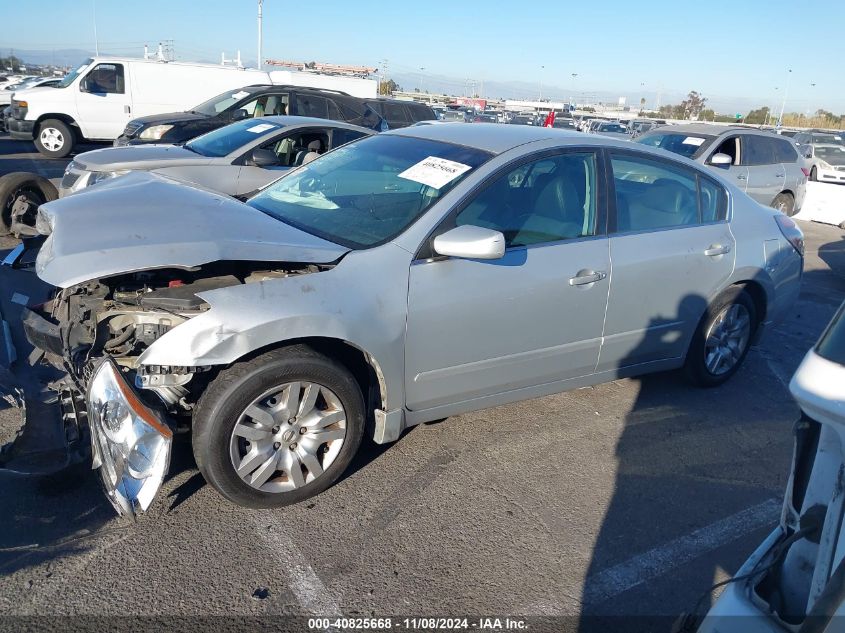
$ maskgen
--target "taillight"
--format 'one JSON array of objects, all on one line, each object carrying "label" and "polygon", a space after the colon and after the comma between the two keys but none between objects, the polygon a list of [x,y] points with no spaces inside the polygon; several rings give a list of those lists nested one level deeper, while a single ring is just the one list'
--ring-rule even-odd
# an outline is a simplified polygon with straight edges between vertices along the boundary
[{"label": "taillight", "polygon": [[810,170],[805,167],[801,167],[801,170],[803,174],[805,177],[809,177],[810,175]]},{"label": "taillight", "polygon": [[802,257],[804,256],[805,246],[803,233],[796,223],[792,219],[785,215],[781,214],[776,214],[774,218],[782,234],[798,253]]}]

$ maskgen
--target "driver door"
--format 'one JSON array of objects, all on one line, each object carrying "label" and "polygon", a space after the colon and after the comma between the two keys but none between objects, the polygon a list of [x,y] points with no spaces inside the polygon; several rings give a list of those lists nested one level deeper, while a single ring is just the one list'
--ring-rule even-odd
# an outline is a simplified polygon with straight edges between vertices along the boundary
[{"label": "driver door", "polygon": [[422,410],[478,399],[471,408],[482,408],[484,398],[512,391],[512,400],[521,399],[520,389],[546,385],[545,394],[562,390],[561,381],[594,373],[598,359],[609,286],[609,254],[604,223],[604,200],[598,194],[600,181],[597,154],[590,150],[558,153],[523,163],[495,177],[439,227],[438,234],[458,225],[481,226],[501,231],[506,237],[506,254],[499,260],[479,260],[423,255],[410,268],[406,352],[406,404],[410,410]]},{"label": "driver door", "polygon": [[128,90],[124,65],[119,63],[98,63],[79,81],[79,91],[76,96],[78,119],[83,135],[88,139],[115,139],[120,135],[131,116],[131,98]]}]

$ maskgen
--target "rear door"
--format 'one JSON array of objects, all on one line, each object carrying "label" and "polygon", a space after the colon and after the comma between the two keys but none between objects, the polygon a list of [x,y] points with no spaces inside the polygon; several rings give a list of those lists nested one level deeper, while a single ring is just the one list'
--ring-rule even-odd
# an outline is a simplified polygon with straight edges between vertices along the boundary
[{"label": "rear door", "polygon": [[762,135],[754,134],[747,134],[742,136],[743,150],[743,163],[748,169],[747,193],[759,203],[770,206],[775,197],[782,191],[785,179],[785,170],[776,156],[775,140]]},{"label": "rear door", "polygon": [[79,89],[76,95],[78,122],[84,136],[89,139],[103,140],[114,139],[120,135],[131,116],[131,97],[129,82],[129,74],[125,65],[121,63],[105,63],[101,62],[93,66],[80,81],[78,85]]},{"label": "rear door", "polygon": [[734,267],[735,242],[727,220],[727,193],[717,182],[683,165],[636,152],[613,150],[610,155],[612,177],[611,200],[616,204],[611,216],[610,252],[612,265],[609,299],[598,371],[610,371],[683,357],[695,328],[709,301],[723,286]]},{"label": "rear door", "polygon": [[799,187],[803,186],[806,181],[806,177],[801,169],[803,161],[799,159],[799,155],[796,147],[791,141],[785,138],[779,138],[773,140],[775,146],[776,158],[780,163],[785,175],[784,180],[783,189],[791,191],[797,194]]}]

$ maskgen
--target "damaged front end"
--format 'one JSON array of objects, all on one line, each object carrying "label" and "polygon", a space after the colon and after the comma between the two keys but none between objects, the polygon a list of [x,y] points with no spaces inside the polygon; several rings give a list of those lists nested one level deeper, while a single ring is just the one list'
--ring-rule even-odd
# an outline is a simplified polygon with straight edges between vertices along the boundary
[{"label": "damaged front end", "polygon": [[139,357],[170,330],[211,308],[198,294],[205,291],[317,271],[317,265],[283,265],[273,269],[266,263],[220,262],[188,269],[166,269],[131,273],[83,283],[57,290],[53,298],[37,308],[23,309],[22,320],[27,340],[37,349],[30,361],[48,364],[64,374],[50,385],[64,407],[63,416],[70,416],[90,439],[94,468],[98,468],[108,497],[120,515],[147,510],[167,473],[174,434],[190,431],[192,413],[201,392],[213,375],[213,366],[167,366],[140,364]]}]

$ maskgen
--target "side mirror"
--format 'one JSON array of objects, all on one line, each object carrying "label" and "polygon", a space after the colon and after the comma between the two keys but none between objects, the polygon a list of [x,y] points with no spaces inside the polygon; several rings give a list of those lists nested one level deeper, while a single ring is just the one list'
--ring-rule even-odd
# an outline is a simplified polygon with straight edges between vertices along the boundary
[{"label": "side mirror", "polygon": [[714,166],[721,167],[727,167],[732,166],[733,160],[729,155],[722,153],[717,153],[712,156],[709,161],[709,164]]},{"label": "side mirror", "polygon": [[271,150],[263,148],[257,148],[252,151],[250,158],[250,162],[255,166],[260,167],[266,167],[275,166],[280,164],[280,160],[276,153]]},{"label": "side mirror", "polygon": [[469,259],[498,259],[503,257],[505,252],[505,238],[501,232],[486,228],[469,225],[463,225],[452,229],[434,238],[433,247],[435,252],[440,255]]},{"label": "side mirror", "polygon": [[232,114],[232,121],[237,121],[245,119],[249,117],[249,113],[244,109],[237,109]]}]

